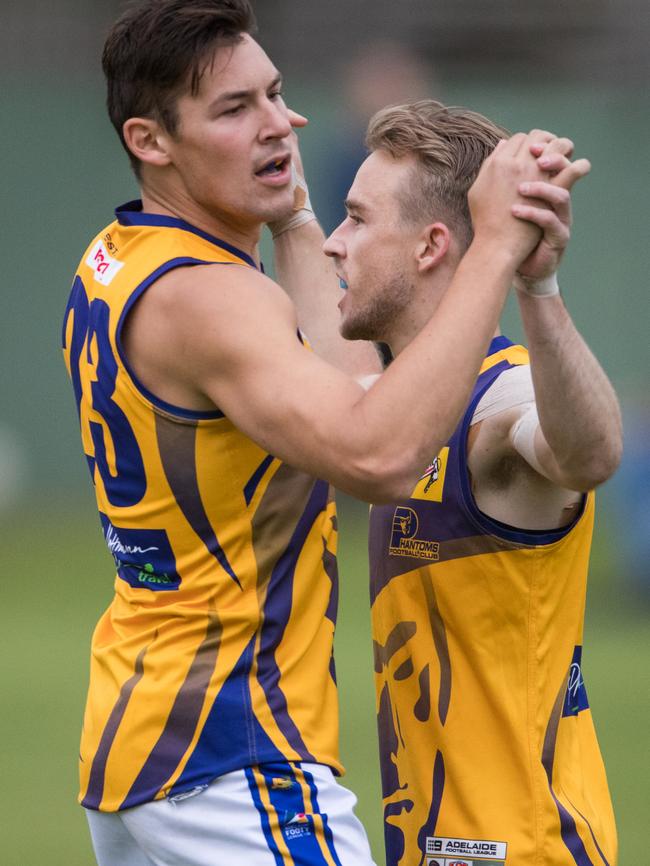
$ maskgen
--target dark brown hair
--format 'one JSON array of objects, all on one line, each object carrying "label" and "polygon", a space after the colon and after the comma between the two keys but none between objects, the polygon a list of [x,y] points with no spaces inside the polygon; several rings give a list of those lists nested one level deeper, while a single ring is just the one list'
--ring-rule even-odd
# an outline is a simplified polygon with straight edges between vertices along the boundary
[{"label": "dark brown hair", "polygon": [[114,24],[104,45],[102,64],[107,83],[107,105],[109,116],[128,154],[135,171],[139,174],[139,163],[126,146],[122,129],[126,120],[132,117],[148,117],[157,119],[169,133],[174,134],[177,128],[176,98],[186,89],[193,94],[197,94],[202,75],[218,45],[234,45],[246,33],[253,33],[256,28],[254,15],[248,0],[145,0],[128,8]]},{"label": "dark brown hair", "polygon": [[397,158],[413,154],[417,160],[417,166],[408,189],[400,196],[400,208],[404,219],[410,222],[436,217],[446,220],[465,244],[470,244],[472,236],[471,220],[467,200],[467,194],[478,173],[483,162],[501,139],[509,137],[510,133],[478,113],[459,107],[448,107],[435,100],[420,100],[411,103],[384,108],[371,117],[366,136],[366,144],[369,150],[385,150]]}]

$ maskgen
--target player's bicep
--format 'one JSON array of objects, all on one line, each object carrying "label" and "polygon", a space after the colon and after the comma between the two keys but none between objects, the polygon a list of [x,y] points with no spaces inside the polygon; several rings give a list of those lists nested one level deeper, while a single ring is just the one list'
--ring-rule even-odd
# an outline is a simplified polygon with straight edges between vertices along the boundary
[{"label": "player's bicep", "polygon": [[562,473],[558,463],[542,431],[535,402],[530,402],[517,408],[514,419],[509,432],[509,441],[514,450],[524,459],[529,466],[546,479],[560,486],[564,486]]},{"label": "player's bicep", "polygon": [[200,339],[197,372],[202,390],[236,426],[269,452],[313,473],[326,473],[331,478],[338,460],[343,464],[345,455],[341,453],[345,437],[341,426],[347,412],[363,395],[363,389],[347,376],[324,362],[300,342],[293,307],[278,287],[269,281],[265,285],[258,280],[238,280],[237,294],[233,301],[220,304],[220,314],[205,330]]}]

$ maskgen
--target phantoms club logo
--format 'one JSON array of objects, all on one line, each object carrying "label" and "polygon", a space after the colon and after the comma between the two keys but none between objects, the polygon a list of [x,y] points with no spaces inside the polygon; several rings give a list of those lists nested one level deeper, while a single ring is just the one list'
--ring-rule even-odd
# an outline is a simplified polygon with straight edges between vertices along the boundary
[{"label": "phantoms club logo", "polygon": [[418,515],[415,510],[405,506],[398,506],[394,512],[389,550],[389,555],[407,556],[434,561],[439,560],[439,542],[417,538],[419,525]]}]

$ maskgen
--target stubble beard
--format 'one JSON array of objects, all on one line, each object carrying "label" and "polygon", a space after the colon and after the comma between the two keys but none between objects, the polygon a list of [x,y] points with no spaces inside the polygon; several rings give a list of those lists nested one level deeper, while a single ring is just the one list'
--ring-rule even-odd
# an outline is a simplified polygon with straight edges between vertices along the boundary
[{"label": "stubble beard", "polygon": [[345,340],[364,340],[376,342],[389,343],[400,317],[413,298],[414,287],[403,272],[392,277],[391,282],[386,282],[373,290],[362,308],[355,310],[341,322],[340,332]]}]

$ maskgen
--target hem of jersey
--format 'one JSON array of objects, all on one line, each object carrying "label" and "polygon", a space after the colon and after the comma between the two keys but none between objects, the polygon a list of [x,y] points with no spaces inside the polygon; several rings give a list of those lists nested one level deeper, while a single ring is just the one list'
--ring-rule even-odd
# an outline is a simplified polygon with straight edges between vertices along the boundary
[{"label": "hem of jersey", "polygon": [[141,199],[135,199],[124,204],[115,209],[115,215],[119,223],[126,226],[152,226],[174,228],[189,232],[198,236],[218,247],[236,256],[258,271],[258,266],[252,257],[233,245],[178,218],[161,214],[148,213],[143,210],[143,205]]},{"label": "hem of jersey", "polygon": [[137,286],[129,297],[122,311],[116,327],[115,340],[120,360],[132,383],[137,393],[148,401],[152,406],[161,410],[169,415],[174,415],[184,420],[215,420],[225,417],[221,410],[190,410],[170,403],[158,397],[152,392],[139,380],[127,359],[122,342],[122,331],[126,317],[135,303],[150,286],[162,276],[175,268],[211,264],[231,264],[226,262],[222,263],[187,257],[179,257],[165,262]]},{"label": "hem of jersey", "polygon": [[[469,517],[482,531],[501,539],[530,547],[546,547],[562,540],[574,529],[584,515],[589,494],[583,494],[578,514],[574,518],[567,526],[553,530],[528,530],[509,525],[490,517],[480,510],[472,493],[467,466],[467,441],[471,420],[477,405],[481,398],[502,372],[515,366],[520,366],[506,361],[501,361],[485,373],[491,374],[484,386],[477,391],[464,415],[460,432],[458,454],[461,503]],[[493,339],[487,358],[495,352],[513,345],[507,338],[501,336]]]},{"label": "hem of jersey", "polygon": [[251,758],[246,764],[238,761],[219,770],[197,776],[192,783],[177,789],[171,784],[168,789],[168,793],[163,789],[158,788],[149,792],[143,792],[137,799],[130,801],[128,807],[103,808],[99,806],[89,805],[84,802],[85,794],[78,797],[79,804],[90,811],[117,813],[151,802],[169,799],[192,790],[206,787],[222,776],[232,772],[266,764],[275,764],[284,762],[294,764],[316,764],[328,767],[336,777],[341,777],[344,773],[344,769],[338,760],[333,759],[327,760],[313,757],[309,760],[297,755],[292,757],[275,752],[258,756],[254,762]]}]

